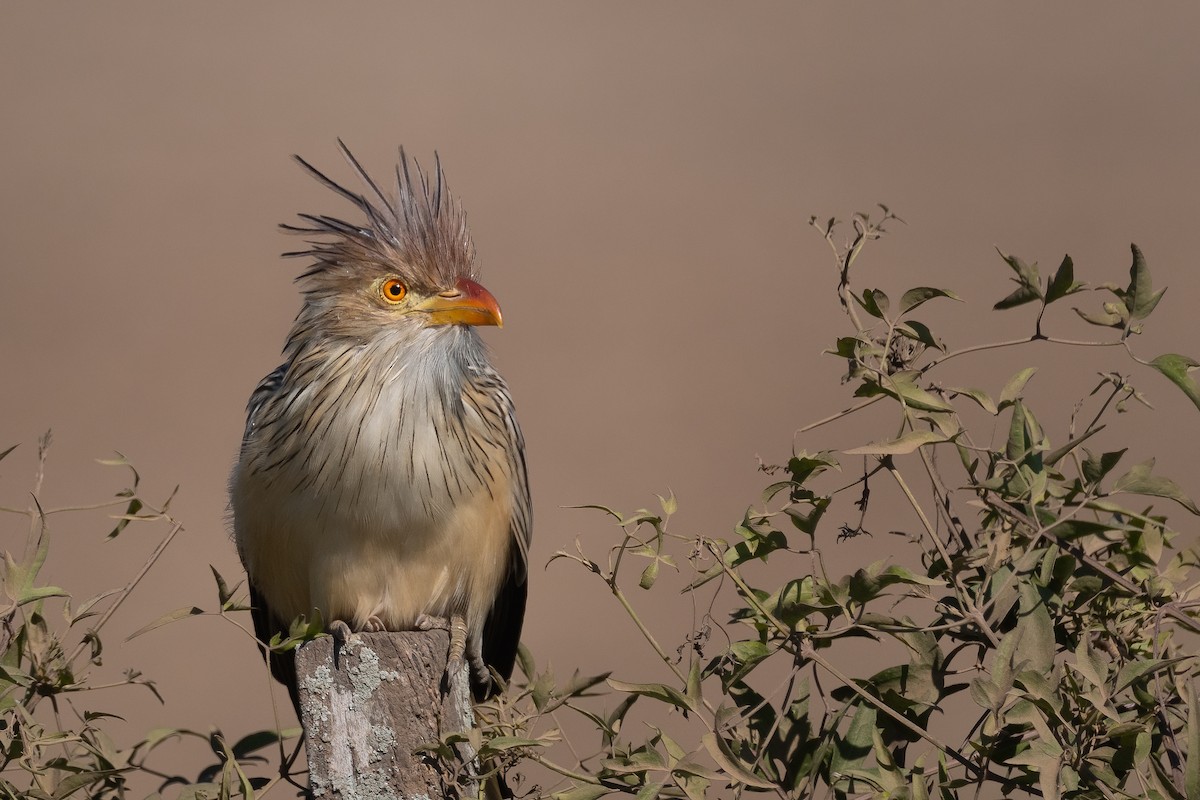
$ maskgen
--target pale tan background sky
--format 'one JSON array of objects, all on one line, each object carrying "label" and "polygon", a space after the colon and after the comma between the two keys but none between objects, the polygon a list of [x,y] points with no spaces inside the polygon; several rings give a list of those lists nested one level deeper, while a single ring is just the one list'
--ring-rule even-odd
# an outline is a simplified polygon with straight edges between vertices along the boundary
[{"label": "pale tan background sky", "polygon": [[[348,179],[333,142],[340,135],[374,171],[388,170],[398,144],[427,163],[437,149],[472,224],[486,284],[503,304],[506,328],[485,334],[515,395],[528,443],[536,511],[533,579],[525,640],[560,667],[640,669],[633,636],[599,586],[567,567],[539,565],[578,535],[598,552],[612,535],[600,518],[563,506],[595,501],[630,510],[673,488],[682,502],[675,528],[723,536],[764,484],[755,458],[786,459],[794,429],[845,405],[838,362],[820,352],[843,332],[826,245],[805,225],[810,214],[842,216],[884,201],[908,221],[864,260],[864,281],[896,293],[916,284],[948,285],[970,302],[931,313],[954,346],[1017,335],[1030,314],[995,319],[982,313],[1009,288],[993,244],[1051,267],[1068,251],[1085,279],[1125,281],[1130,240],[1142,245],[1159,284],[1171,287],[1139,348],[1145,357],[1172,350],[1200,356],[1193,311],[1200,299],[1194,254],[1200,191],[1200,12],[1194,4],[531,4],[492,6],[278,3],[145,4],[8,4],[0,14],[0,446],[23,444],[0,468],[0,504],[25,504],[36,435],[53,426],[57,441],[46,492],[54,502],[95,498],[120,488],[120,479],[90,462],[120,449],[140,468],[154,496],[182,484],[174,509],[188,530],[114,624],[123,635],[170,607],[213,604],[209,563],[231,578],[240,572],[224,519],[226,477],[238,446],[247,392],[274,365],[299,299],[290,281],[301,265],[277,256],[296,244],[274,229],[299,211],[348,215],[349,209],[288,161],[293,152]],[[231,627],[203,618],[171,627],[109,653],[109,662],[137,664],[158,679],[169,706],[138,705],[131,730],[162,724],[221,725],[233,735],[271,723],[255,651]],[[1134,372],[1160,411],[1130,415],[1126,430],[1148,437],[1139,454],[1158,453],[1161,469],[1191,488],[1200,414],[1157,374]],[[49,574],[85,594],[126,579],[149,540],[101,545],[95,519],[59,522]],[[1045,363],[1034,402],[1064,399],[1061,379],[1082,388],[1098,368],[1134,370],[1126,361],[1046,350],[1000,355],[966,379],[995,390],[1019,365]],[[846,430],[797,441],[800,447],[861,444]],[[1052,326],[1063,335],[1092,336],[1067,310]],[[22,529],[2,520],[5,547],[21,541]],[[871,557],[886,555],[896,542],[877,538]]]}]

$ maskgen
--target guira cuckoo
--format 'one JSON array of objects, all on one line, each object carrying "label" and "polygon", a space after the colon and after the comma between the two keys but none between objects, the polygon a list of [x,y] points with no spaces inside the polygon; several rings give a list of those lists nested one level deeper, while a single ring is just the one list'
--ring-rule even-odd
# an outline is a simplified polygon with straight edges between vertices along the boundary
[{"label": "guira cuckoo", "polygon": [[[329,216],[301,214],[304,225],[281,227],[308,238],[308,249],[286,254],[311,260],[298,279],[304,301],[283,349],[283,363],[259,383],[249,399],[243,443],[230,483],[234,537],[248,576],[256,635],[265,642],[300,615],[318,615],[333,629],[357,631],[406,630],[450,623],[452,669],[467,661],[477,698],[492,692],[489,667],[507,680],[512,671],[524,614],[531,513],[523,440],[507,385],[490,363],[476,326],[502,324],[500,305],[478,281],[475,251],[462,209],[447,190],[439,160],[430,176],[410,165],[402,148],[391,191],[385,193],[339,140],[341,151],[363,185],[361,194],[340,185],[297,156],[296,160],[315,178],[355,206],[363,218],[353,223]],[[297,703],[295,663],[291,653],[271,655],[271,669]]]}]

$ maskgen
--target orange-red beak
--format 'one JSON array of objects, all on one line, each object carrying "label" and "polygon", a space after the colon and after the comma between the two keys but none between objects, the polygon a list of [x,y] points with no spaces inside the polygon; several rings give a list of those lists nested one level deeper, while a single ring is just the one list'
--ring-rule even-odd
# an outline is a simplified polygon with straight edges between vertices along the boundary
[{"label": "orange-red beak", "polygon": [[413,310],[426,314],[430,325],[462,324],[475,326],[486,325],[502,326],[502,314],[496,298],[486,289],[474,281],[464,278],[457,281],[454,288],[439,293],[416,305]]}]

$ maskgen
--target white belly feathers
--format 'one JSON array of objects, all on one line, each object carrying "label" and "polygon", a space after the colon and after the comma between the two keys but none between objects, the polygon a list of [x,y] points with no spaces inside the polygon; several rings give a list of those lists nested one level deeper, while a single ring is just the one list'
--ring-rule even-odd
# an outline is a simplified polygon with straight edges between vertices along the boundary
[{"label": "white belly feathers", "polygon": [[[470,629],[480,631],[508,564],[513,510],[510,474],[476,469],[475,463],[507,463],[490,457],[499,445],[473,402],[463,402],[460,386],[448,386],[453,375],[410,377],[393,362],[385,382],[366,380],[351,362],[325,390],[340,394],[340,412],[325,417],[319,406],[304,425],[271,426],[277,431],[314,430],[315,435],[290,434],[282,452],[278,435],[268,445],[249,436],[246,447],[288,457],[268,471],[249,449],[233,479],[232,497],[238,522],[235,534],[252,580],[276,614],[285,620],[319,611],[326,625],[338,619],[359,631],[372,616],[390,630],[410,629],[419,615],[465,614]],[[286,396],[260,412],[288,414]]]}]

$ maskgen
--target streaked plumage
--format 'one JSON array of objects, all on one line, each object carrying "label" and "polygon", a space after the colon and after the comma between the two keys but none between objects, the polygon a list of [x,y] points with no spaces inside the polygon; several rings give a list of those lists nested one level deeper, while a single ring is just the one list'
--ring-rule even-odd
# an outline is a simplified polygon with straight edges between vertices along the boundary
[{"label": "streaked plumage", "polygon": [[[440,162],[430,179],[400,154],[393,195],[384,194],[343,146],[342,151],[370,193],[370,198],[343,188],[298,158],[314,176],[355,205],[366,219],[357,224],[326,216],[300,215],[309,225],[285,229],[313,237],[308,250],[287,254],[311,258],[312,266],[299,277],[304,302],[284,347],[284,362],[253,391],[240,457],[230,484],[235,538],[250,580],[257,635],[266,640],[300,614],[319,612],[327,624],[340,619],[352,629],[405,630],[428,617],[463,618],[477,692],[486,691],[485,663],[506,677],[511,673],[524,612],[531,519],[523,441],[506,384],[493,368],[473,324],[499,324],[499,306],[476,282],[475,253],[462,211],[445,188]],[[296,691],[289,658],[273,662],[275,675]],[[384,295],[400,284],[401,301]]]}]

